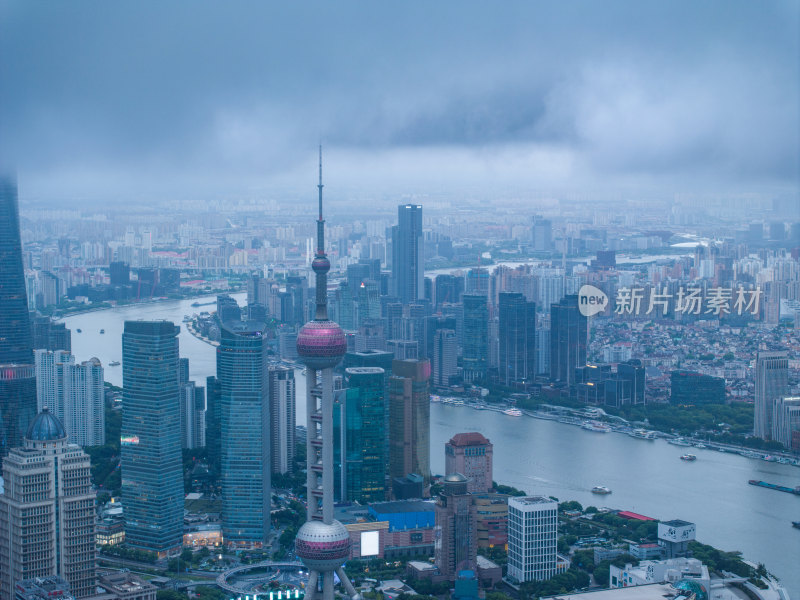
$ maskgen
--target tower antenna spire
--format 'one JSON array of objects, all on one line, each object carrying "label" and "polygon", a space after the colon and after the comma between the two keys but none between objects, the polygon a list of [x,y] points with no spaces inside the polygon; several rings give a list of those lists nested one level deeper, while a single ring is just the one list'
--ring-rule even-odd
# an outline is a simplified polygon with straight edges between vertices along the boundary
[{"label": "tower antenna spire", "polygon": [[322,196],[323,185],[322,180],[322,147],[320,143],[319,150],[319,181],[318,185],[319,197],[319,221],[323,221]]}]

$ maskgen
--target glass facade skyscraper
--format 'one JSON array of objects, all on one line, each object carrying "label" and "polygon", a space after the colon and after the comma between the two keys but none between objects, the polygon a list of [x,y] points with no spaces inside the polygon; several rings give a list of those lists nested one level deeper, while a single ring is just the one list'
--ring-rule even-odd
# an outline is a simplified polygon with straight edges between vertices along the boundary
[{"label": "glass facade skyscraper", "polygon": [[269,373],[263,324],[249,321],[238,323],[229,322],[222,327],[220,344],[217,349],[217,370],[220,388],[221,443],[222,513],[223,538],[227,544],[259,547],[266,543],[269,531],[269,517],[271,489],[270,468]]},{"label": "glass facade skyscraper", "polygon": [[554,382],[558,382],[568,385],[575,383],[575,368],[586,365],[587,351],[588,325],[587,318],[579,312],[577,295],[569,295],[551,306],[550,353],[550,379]]},{"label": "glass facade skyscraper", "polygon": [[428,360],[408,359],[410,360],[394,360],[392,367],[392,375],[389,379],[389,395],[390,413],[389,444],[390,448],[389,465],[391,479],[400,478],[412,473],[423,477],[425,489],[430,483],[430,384],[431,366]]},{"label": "glass facade skyscraper", "polygon": [[348,500],[356,500],[363,504],[370,502],[382,501],[386,499],[386,438],[384,369],[376,367],[354,367],[346,369],[347,391],[345,407],[345,480]]},{"label": "glass facade skyscraper", "polygon": [[500,379],[506,385],[532,381],[536,374],[535,365],[535,324],[536,318],[535,303],[527,301],[523,294],[515,292],[504,292],[499,294],[499,351]]},{"label": "glass facade skyscraper", "polygon": [[22,259],[16,183],[12,178],[0,176],[0,458],[8,453],[9,449],[22,445],[24,434],[36,415],[37,402],[32,337]]},{"label": "glass facade skyscraper", "polygon": [[121,437],[122,500],[125,508],[126,544],[163,554],[181,548],[183,531],[183,482],[179,389],[179,362],[178,327],[168,321],[126,321],[122,338],[123,354],[123,415]]},{"label": "glass facade skyscraper", "polygon": [[422,220],[422,205],[398,205],[398,225],[392,228],[392,258],[393,292],[404,304],[414,302],[424,297],[424,262]]},{"label": "glass facade skyscraper", "polygon": [[464,294],[463,299],[464,321],[463,330],[462,361],[464,378],[467,383],[485,378],[488,362],[488,307],[486,295]]}]

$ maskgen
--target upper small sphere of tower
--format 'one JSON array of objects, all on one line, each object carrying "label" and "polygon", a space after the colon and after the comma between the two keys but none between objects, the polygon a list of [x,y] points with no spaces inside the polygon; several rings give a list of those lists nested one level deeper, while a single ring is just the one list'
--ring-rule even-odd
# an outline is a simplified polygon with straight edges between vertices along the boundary
[{"label": "upper small sphere of tower", "polygon": [[328,258],[324,256],[316,256],[312,262],[312,269],[316,274],[324,273],[328,273],[330,269],[330,262]]}]

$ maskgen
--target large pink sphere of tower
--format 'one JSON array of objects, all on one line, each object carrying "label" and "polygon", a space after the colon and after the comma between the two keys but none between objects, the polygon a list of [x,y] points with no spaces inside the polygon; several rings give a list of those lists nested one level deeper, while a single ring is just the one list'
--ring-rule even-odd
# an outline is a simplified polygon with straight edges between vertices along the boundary
[{"label": "large pink sphere of tower", "polygon": [[350,535],[346,528],[339,521],[335,520],[329,524],[313,520],[305,523],[299,530],[295,540],[295,551],[297,555],[308,568],[322,572],[332,571],[341,566],[349,557],[351,542]]},{"label": "large pink sphere of tower", "polygon": [[300,358],[305,365],[309,368],[317,370],[332,368],[338,364],[347,351],[347,344],[344,332],[338,324],[329,320],[315,320],[307,323],[301,328],[298,334],[296,347]]}]

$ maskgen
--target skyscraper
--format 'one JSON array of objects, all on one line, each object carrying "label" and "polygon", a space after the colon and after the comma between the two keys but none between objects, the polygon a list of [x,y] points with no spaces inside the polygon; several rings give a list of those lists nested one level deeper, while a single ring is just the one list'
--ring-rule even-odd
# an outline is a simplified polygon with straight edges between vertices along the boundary
[{"label": "skyscraper", "polygon": [[32,336],[22,259],[16,183],[12,178],[0,176],[0,459],[13,447],[21,447],[24,433],[36,415],[36,387],[33,360]]},{"label": "skyscraper", "polygon": [[586,317],[579,312],[577,295],[569,295],[551,306],[550,349],[550,380],[571,386],[575,381],[575,368],[586,365],[588,325]]},{"label": "skyscraper", "polygon": [[392,228],[392,247],[393,295],[397,296],[403,304],[414,302],[424,298],[424,260],[422,226],[422,205],[405,204],[398,206],[398,225]]},{"label": "skyscraper", "polygon": [[315,318],[304,325],[297,336],[297,353],[306,366],[307,462],[307,522],[299,529],[295,542],[295,552],[310,571],[305,595],[311,600],[334,600],[334,571],[339,578],[352,600],[361,600],[342,567],[350,552],[350,535],[346,528],[333,517],[334,483],[333,413],[334,393],[333,370],[347,351],[347,343],[343,330],[334,322],[328,319],[327,306],[327,274],[330,269],[330,263],[325,252],[323,211],[322,206],[322,164],[320,147],[319,179],[318,190],[317,248],[311,265],[316,277],[316,305]]},{"label": "skyscraper", "polygon": [[465,294],[463,298],[464,326],[462,357],[464,380],[470,382],[477,380],[481,380],[485,377],[488,363],[488,311],[487,296],[483,294]]},{"label": "skyscraper", "polygon": [[790,395],[788,380],[788,354],[784,351],[778,352],[757,352],[755,378],[754,435],[763,439],[771,439],[773,431],[773,418],[774,404],[777,399]]},{"label": "skyscraper", "polygon": [[271,429],[271,473],[288,473],[294,470],[296,435],[296,389],[293,369],[276,364],[269,366],[269,382]]},{"label": "skyscraper", "polygon": [[508,503],[508,577],[518,582],[549,579],[556,574],[557,553],[557,519],[558,505],[556,501],[542,496],[533,496],[529,497],[510,497]]},{"label": "skyscraper", "polygon": [[126,544],[155,552],[161,555],[180,549],[183,535],[183,489],[178,362],[179,358],[178,337],[179,328],[169,321],[126,321],[122,340],[123,360],[123,414],[121,434],[121,457],[122,495],[126,528]]},{"label": "skyscraper", "polygon": [[532,227],[533,249],[538,252],[548,252],[552,250],[552,223],[549,219],[545,219],[540,216],[536,216]]},{"label": "skyscraper", "polygon": [[458,372],[457,365],[457,359],[458,345],[455,331],[451,329],[439,329],[435,331],[432,361],[433,384],[437,386],[449,386],[452,378],[456,376]]},{"label": "skyscraper", "polygon": [[13,598],[15,582],[26,579],[59,575],[67,581],[74,597],[81,598],[95,594],[96,573],[95,568],[95,494],[92,489],[89,458],[77,445],[69,443],[63,424],[45,408],[30,425],[21,448],[12,449],[3,464],[4,492],[0,497],[0,598]]},{"label": "skyscraper", "polygon": [[392,364],[392,375],[389,379],[389,407],[390,417],[389,444],[390,448],[389,465],[391,479],[400,478],[410,474],[416,474],[424,478],[424,490],[428,487],[430,480],[430,400],[429,385],[431,370],[429,360],[408,359],[410,360],[394,360]]},{"label": "skyscraper", "polygon": [[526,301],[524,294],[513,292],[504,292],[499,294],[499,354],[500,378],[503,383],[508,386],[518,383],[531,382],[536,375],[535,364],[536,355],[535,338],[535,328],[536,318],[535,303]]},{"label": "skyscraper", "polygon": [[347,500],[356,500],[363,504],[386,500],[386,462],[385,381],[385,371],[378,367],[353,367],[345,370],[347,388],[344,415],[344,474]]},{"label": "skyscraper", "polygon": [[269,516],[271,496],[270,455],[269,376],[263,323],[229,321],[222,326],[220,344],[217,348],[217,363],[220,386],[222,508],[223,538],[227,544],[261,547],[266,543],[269,531]]},{"label": "skyscraper", "polygon": [[493,489],[493,444],[481,434],[477,432],[457,433],[445,445],[445,475],[450,475],[454,473],[460,473],[469,479],[468,492],[473,493],[485,493]]},{"label": "skyscraper", "polygon": [[105,408],[104,371],[100,362],[96,357],[76,365],[73,356],[67,351],[35,350],[36,381],[38,410],[42,410],[46,407],[64,424],[69,436],[69,441],[80,446],[104,445],[105,441]]},{"label": "skyscraper", "polygon": [[441,574],[449,580],[454,581],[459,571],[466,570],[476,571],[477,565],[477,508],[472,494],[468,491],[469,481],[463,474],[455,472],[444,477],[442,492],[436,504],[435,514],[438,537],[435,554],[435,562]]}]

